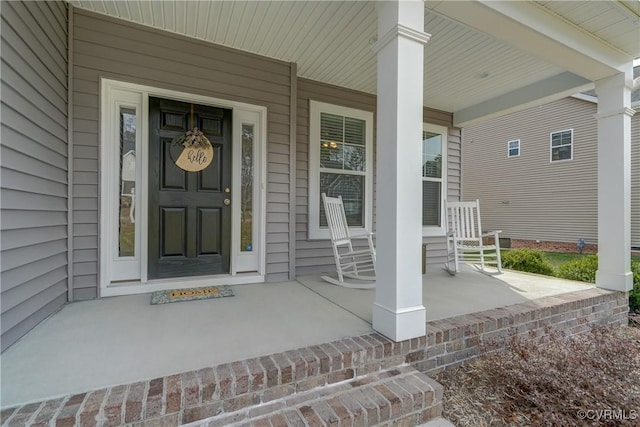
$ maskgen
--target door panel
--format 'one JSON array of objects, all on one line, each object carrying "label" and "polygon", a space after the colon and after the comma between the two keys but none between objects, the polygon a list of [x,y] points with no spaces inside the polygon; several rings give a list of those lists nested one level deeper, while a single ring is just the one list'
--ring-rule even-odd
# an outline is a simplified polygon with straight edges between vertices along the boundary
[{"label": "door panel", "polygon": [[222,192],[224,189],[222,185],[223,180],[223,172],[224,170],[222,162],[223,156],[226,154],[229,158],[231,154],[224,153],[223,147],[214,145],[214,155],[211,164],[205,169],[198,174],[198,185],[200,191],[205,191]]},{"label": "door panel", "polygon": [[173,159],[177,159],[181,152],[182,148],[173,144],[171,138],[161,138],[162,152],[162,157],[159,164],[160,166],[160,174],[161,178],[160,185],[160,191],[169,190],[178,190],[187,191],[188,179],[188,172],[178,167],[174,164]]},{"label": "door panel", "polygon": [[[199,255],[209,255],[218,253],[222,250],[220,246],[221,240],[221,230],[211,224],[221,224],[221,209],[209,209],[203,208],[199,209],[198,234],[203,237],[199,240]],[[201,230],[206,230],[208,228],[208,232],[204,232]]]},{"label": "door panel", "polygon": [[187,242],[186,237],[187,221],[186,208],[173,208],[161,207],[161,234],[160,239],[162,246],[161,257],[180,256],[186,256],[187,252],[186,247]]},{"label": "door panel", "polygon": [[231,195],[223,190],[231,186],[231,110],[197,105],[194,106],[194,124],[202,130],[213,145],[214,155],[212,163],[204,170],[196,173],[183,171],[174,164],[183,147],[172,144],[173,140],[191,128],[191,104],[150,97],[149,178],[149,250],[148,273],[149,279],[219,274],[229,273],[230,254],[231,208],[223,203]]}]

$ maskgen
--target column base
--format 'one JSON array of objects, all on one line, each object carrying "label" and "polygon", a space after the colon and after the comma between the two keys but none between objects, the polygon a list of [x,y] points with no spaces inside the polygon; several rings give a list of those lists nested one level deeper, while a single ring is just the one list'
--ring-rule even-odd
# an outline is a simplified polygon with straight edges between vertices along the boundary
[{"label": "column base", "polygon": [[625,292],[629,292],[633,287],[633,276],[631,272],[620,274],[605,272],[598,270],[596,273],[596,286],[599,288],[616,291]]},{"label": "column base", "polygon": [[421,305],[398,310],[392,310],[382,306],[375,302],[372,308],[373,325],[373,329],[390,339],[396,342],[423,336],[426,334],[426,312],[425,307]]}]

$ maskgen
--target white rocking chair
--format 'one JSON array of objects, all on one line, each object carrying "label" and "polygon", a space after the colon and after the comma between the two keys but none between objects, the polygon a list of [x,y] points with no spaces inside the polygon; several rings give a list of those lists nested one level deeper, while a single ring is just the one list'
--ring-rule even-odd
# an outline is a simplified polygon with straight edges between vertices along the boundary
[{"label": "white rocking chair", "polygon": [[[451,273],[460,271],[458,264],[462,261],[480,264],[481,270],[486,273],[485,265],[494,265],[498,272],[502,273],[499,240],[498,234],[502,232],[499,230],[483,233],[482,231],[479,204],[479,199],[471,202],[446,202],[449,227],[448,242],[448,252],[453,254],[453,269],[449,261],[444,268]],[[493,244],[485,244],[485,238],[493,237]]]},{"label": "white rocking chair", "polygon": [[[328,197],[322,192],[322,198],[331,237],[331,242],[334,254],[338,279],[328,276],[321,276],[323,280],[336,285],[354,289],[375,289],[375,274],[376,256],[372,238],[373,233],[368,232],[362,235],[350,235],[341,195],[337,198]],[[368,249],[354,250],[351,240],[360,238],[368,238]],[[360,282],[346,282],[345,278],[355,279]]]}]

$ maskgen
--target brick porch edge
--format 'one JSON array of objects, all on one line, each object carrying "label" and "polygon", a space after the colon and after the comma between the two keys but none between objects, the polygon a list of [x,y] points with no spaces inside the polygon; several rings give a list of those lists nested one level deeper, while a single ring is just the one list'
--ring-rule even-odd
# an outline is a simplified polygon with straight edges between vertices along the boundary
[{"label": "brick porch edge", "polygon": [[429,322],[425,336],[397,343],[375,333],[216,366],[169,376],[70,395],[1,410],[1,426],[113,426],[127,424],[138,426],[177,425],[205,419],[224,413],[235,412],[298,393],[405,364],[432,375],[445,368],[456,366],[478,355],[480,341],[507,336],[513,332],[527,336],[531,330],[538,336],[545,336],[548,327],[573,335],[588,331],[591,324],[627,324],[628,294],[594,288],[587,290],[547,297],[501,308]]}]

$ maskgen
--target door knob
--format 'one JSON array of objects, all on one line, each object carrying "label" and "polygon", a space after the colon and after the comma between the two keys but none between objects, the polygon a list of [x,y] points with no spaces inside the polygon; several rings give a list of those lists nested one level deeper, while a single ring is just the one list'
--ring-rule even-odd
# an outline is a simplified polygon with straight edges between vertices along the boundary
[{"label": "door knob", "polygon": [[224,198],[223,204],[227,206],[231,204],[231,200],[227,198],[225,200]]}]

